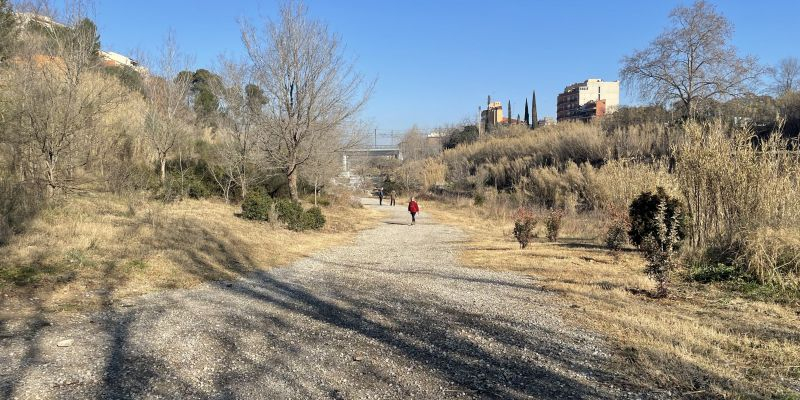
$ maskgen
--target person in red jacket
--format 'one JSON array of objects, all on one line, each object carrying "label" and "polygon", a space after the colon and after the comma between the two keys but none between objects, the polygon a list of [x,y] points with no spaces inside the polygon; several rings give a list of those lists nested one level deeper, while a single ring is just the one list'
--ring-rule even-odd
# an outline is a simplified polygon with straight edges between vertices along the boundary
[{"label": "person in red jacket", "polygon": [[408,211],[410,212],[412,219],[412,223],[410,224],[414,225],[415,223],[415,217],[416,215],[419,211],[419,206],[414,197],[411,197],[411,198],[408,205]]}]

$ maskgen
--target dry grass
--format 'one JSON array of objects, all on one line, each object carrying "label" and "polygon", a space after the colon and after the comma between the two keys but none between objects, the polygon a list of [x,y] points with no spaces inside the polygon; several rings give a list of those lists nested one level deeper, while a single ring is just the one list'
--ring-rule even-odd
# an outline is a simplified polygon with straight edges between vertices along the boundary
[{"label": "dry grass", "polygon": [[614,363],[620,366],[619,374],[659,390],[668,389],[681,398],[796,398],[800,385],[800,310],[796,307],[743,299],[713,286],[691,284],[675,279],[672,297],[658,301],[640,293],[654,289],[654,283],[644,275],[644,262],[635,252],[627,251],[615,256],[596,243],[599,224],[589,227],[590,233],[584,237],[579,234],[586,221],[566,221],[565,234],[559,243],[534,242],[525,250],[520,250],[511,233],[513,223],[509,219],[487,224],[484,209],[431,202],[426,207],[439,221],[463,227],[472,237],[460,257],[466,266],[518,272],[534,276],[548,289],[560,293],[567,305],[565,319],[576,322],[607,337],[614,347]]},{"label": "dry grass", "polygon": [[[126,199],[110,195],[94,195],[69,199],[42,212],[31,224],[27,232],[12,239],[10,244],[0,249],[0,288],[6,308],[16,299],[30,299],[39,309],[54,310],[92,307],[125,297],[167,288],[187,288],[211,280],[231,279],[251,271],[287,264],[312,252],[352,240],[356,231],[372,225],[379,220],[378,212],[344,206],[331,206],[323,210],[328,221],[323,231],[298,233],[268,224],[245,220],[236,216],[240,208],[218,201],[187,200],[173,204],[165,204],[141,199]],[[15,306],[31,305],[24,301]]]}]

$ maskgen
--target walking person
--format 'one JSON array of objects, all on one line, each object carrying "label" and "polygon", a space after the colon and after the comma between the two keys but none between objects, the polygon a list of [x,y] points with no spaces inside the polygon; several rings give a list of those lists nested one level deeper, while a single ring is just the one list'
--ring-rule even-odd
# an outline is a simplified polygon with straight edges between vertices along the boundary
[{"label": "walking person", "polygon": [[382,203],[384,196],[384,190],[382,186],[380,189],[379,187],[378,194],[377,192],[379,199],[379,205],[383,206],[382,205]]},{"label": "walking person", "polygon": [[391,206],[395,206],[396,204],[396,191],[394,190],[393,189],[390,193],[390,204]]},{"label": "walking person", "polygon": [[412,220],[411,225],[415,225],[415,219],[416,215],[419,211],[419,206],[414,197],[411,197],[408,206],[408,211],[410,212]]}]

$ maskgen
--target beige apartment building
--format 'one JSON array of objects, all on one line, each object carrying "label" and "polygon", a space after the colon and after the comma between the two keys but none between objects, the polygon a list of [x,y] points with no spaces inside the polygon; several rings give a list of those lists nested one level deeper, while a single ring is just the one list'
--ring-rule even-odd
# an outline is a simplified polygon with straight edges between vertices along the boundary
[{"label": "beige apartment building", "polygon": [[605,82],[600,79],[588,79],[581,83],[577,83],[567,86],[562,93],[558,95],[557,102],[557,121],[574,120],[588,120],[615,112],[619,106],[619,81],[615,81]]}]

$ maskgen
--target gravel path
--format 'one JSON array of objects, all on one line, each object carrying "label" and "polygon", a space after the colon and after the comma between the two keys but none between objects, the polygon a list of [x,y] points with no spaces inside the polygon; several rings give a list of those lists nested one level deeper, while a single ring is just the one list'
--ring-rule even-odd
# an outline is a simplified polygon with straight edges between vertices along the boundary
[{"label": "gravel path", "polygon": [[93,314],[43,315],[24,321],[0,320],[0,398],[212,398],[269,399],[292,398],[373,399],[406,398],[593,398],[648,397],[622,390],[608,370],[603,341],[559,319],[558,297],[542,290],[530,277],[458,267],[455,254],[466,236],[455,228],[434,223],[423,213],[418,224],[410,227],[404,207],[381,207],[387,218],[379,227],[361,233],[355,244],[324,251],[284,268],[278,268],[236,281],[210,284],[193,289],[167,291],[144,296]]}]

